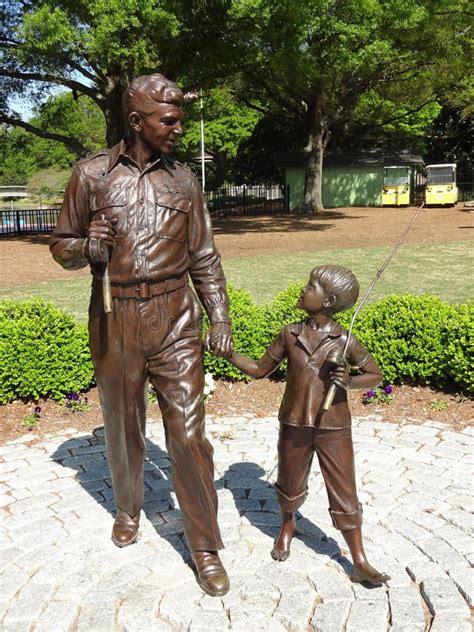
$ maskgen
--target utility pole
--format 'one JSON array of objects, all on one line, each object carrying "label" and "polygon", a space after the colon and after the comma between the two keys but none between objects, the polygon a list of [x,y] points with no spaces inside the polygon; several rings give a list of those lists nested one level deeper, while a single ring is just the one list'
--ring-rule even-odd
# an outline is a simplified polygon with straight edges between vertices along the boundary
[{"label": "utility pole", "polygon": [[200,108],[201,118],[200,122],[201,132],[201,161],[202,183],[202,187],[203,193],[205,190],[205,154],[204,131],[204,114],[203,107],[202,88],[200,91]]}]

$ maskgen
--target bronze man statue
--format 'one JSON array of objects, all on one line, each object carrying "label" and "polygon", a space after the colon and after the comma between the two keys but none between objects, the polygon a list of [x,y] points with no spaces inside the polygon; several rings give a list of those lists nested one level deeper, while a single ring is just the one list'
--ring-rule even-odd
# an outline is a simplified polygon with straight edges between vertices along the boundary
[{"label": "bronze man statue", "polygon": [[[378,384],[382,377],[375,361],[359,342],[332,318],[335,313],[349,309],[356,303],[359,292],[359,283],[351,271],[340,266],[324,265],[312,270],[306,287],[302,292],[296,306],[308,312],[308,320],[284,327],[259,361],[235,352],[228,358],[235,366],[254,378],[262,378],[273,372],[286,357],[288,361],[287,382],[279,413],[280,427],[278,446],[278,477],[275,485],[277,498],[281,511],[281,530],[271,553],[272,558],[282,563],[288,558],[295,529],[295,513],[303,504],[307,494],[307,484],[315,451],[326,486],[329,503],[329,511],[334,527],[340,530],[350,550],[354,566],[353,581],[375,585],[387,582],[391,578],[386,574],[378,571],[367,561],[362,538],[362,508],[357,496],[350,412],[348,407],[346,390],[371,387]],[[331,362],[331,357],[339,356],[349,335],[347,358],[350,365],[359,369],[359,375],[350,376],[347,365],[339,366]],[[328,410],[324,410],[324,399],[332,379],[338,386],[333,404]]]},{"label": "bronze man statue", "polygon": [[[129,138],[78,163],[74,169],[50,245],[54,259],[65,268],[73,270],[90,265],[93,278],[89,317],[90,346],[103,414],[108,457],[117,511],[111,539],[120,548],[137,540],[140,513],[144,500],[143,470],[145,451],[146,388],[149,379],[156,390],[165,428],[166,444],[172,467],[172,477],[182,516],[185,534],[201,588],[215,597],[227,593],[230,583],[217,551],[223,547],[217,520],[217,498],[214,482],[213,449],[205,435],[201,327],[202,307],[188,284],[189,276],[212,324],[206,339],[214,354],[228,356],[233,350],[226,285],[218,252],[214,244],[210,219],[199,184],[193,174],[169,156],[182,131],[182,91],[160,73],[136,78],[123,95],[123,105],[129,128]],[[112,311],[105,313],[102,287],[106,268],[112,297]]]}]

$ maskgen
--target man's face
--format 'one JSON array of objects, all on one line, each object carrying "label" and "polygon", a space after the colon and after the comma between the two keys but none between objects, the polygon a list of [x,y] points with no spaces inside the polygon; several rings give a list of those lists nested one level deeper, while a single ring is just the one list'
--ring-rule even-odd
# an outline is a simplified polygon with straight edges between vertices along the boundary
[{"label": "man's face", "polygon": [[157,107],[153,113],[145,116],[140,115],[139,122],[139,127],[136,131],[142,142],[146,146],[154,153],[167,154],[171,153],[175,143],[183,131],[181,122],[183,116],[183,112],[180,106],[174,104],[162,103],[157,103]]}]

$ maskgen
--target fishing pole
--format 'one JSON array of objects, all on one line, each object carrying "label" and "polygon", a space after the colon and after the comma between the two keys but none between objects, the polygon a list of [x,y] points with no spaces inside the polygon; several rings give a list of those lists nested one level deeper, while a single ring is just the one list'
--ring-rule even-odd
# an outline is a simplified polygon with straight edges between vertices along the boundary
[{"label": "fishing pole", "polygon": [[[337,366],[343,365],[346,360],[347,351],[354,324],[356,318],[371,292],[397,251],[409,231],[417,219],[424,206],[424,201],[417,210],[413,217],[405,228],[399,239],[393,248],[386,260],[376,274],[372,282],[366,291],[363,297],[355,310],[350,323],[348,333],[342,353],[329,354],[328,359],[331,363]],[[337,388],[336,384],[332,382],[328,390],[323,406],[323,410],[327,411],[332,404]]]}]

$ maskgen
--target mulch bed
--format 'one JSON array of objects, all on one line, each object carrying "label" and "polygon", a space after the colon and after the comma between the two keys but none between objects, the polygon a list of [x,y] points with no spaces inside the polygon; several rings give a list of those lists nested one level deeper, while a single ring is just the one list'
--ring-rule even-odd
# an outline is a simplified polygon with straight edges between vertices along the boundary
[{"label": "mulch bed", "polygon": [[[349,399],[353,416],[381,415],[384,421],[395,423],[405,422],[418,424],[428,420],[443,422],[455,430],[461,430],[472,423],[474,416],[474,401],[456,395],[437,391],[428,387],[413,387],[404,385],[394,387],[393,392],[394,398],[390,404],[362,404],[362,391],[349,392]],[[35,405],[42,407],[37,426],[31,429],[31,434],[39,437],[49,433],[60,433],[71,427],[81,431],[90,432],[102,424],[100,405],[96,388],[80,396],[87,397],[92,409],[86,412],[69,412],[67,408],[50,400],[35,402],[16,401],[2,407],[2,415],[0,443],[19,437],[30,431],[21,424],[25,416],[33,412]],[[216,381],[216,389],[206,406],[208,415],[215,417],[240,415],[248,413],[260,417],[276,414],[285,386],[284,381],[266,379],[247,383]],[[152,401],[149,405],[149,417],[160,418],[161,414],[158,405]]]}]

